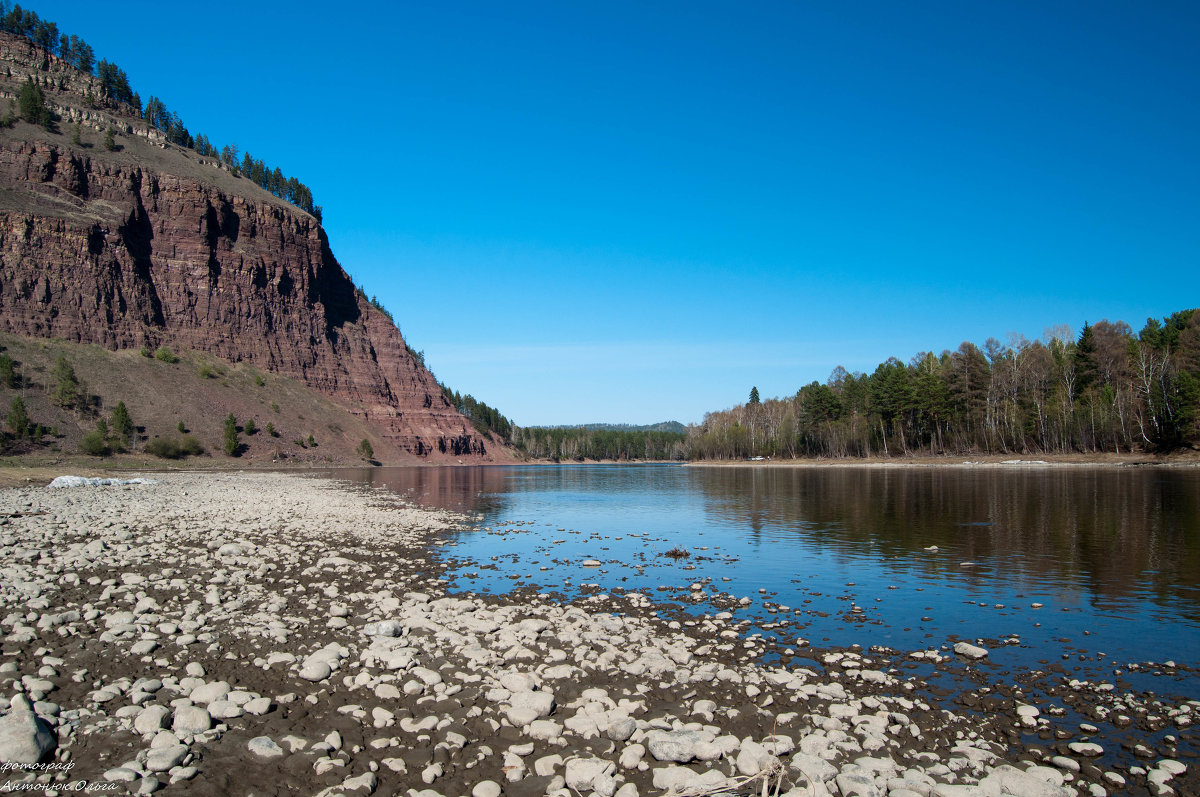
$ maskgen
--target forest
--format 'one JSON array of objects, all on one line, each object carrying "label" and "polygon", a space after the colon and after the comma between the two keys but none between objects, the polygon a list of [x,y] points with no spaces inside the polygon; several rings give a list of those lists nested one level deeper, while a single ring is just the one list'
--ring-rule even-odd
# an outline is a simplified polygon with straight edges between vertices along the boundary
[{"label": "forest", "polygon": [[685,433],[671,431],[576,427],[528,427],[515,429],[511,443],[522,453],[532,458],[557,461],[570,460],[680,460],[686,457]]},{"label": "forest", "polygon": [[[507,444],[514,444],[513,435],[518,429],[508,419],[495,409],[467,394],[461,394],[438,382],[439,386],[454,408],[471,422],[474,428],[482,434],[494,434]],[[424,363],[422,354],[421,362]]]},{"label": "forest", "polygon": [[738,459],[750,457],[823,458],[924,455],[1165,452],[1200,443],[1200,312],[1190,308],[1160,320],[1150,319],[1136,335],[1125,322],[1086,323],[1077,339],[1063,326],[1048,331],[1041,342],[1010,334],[1007,345],[989,337],[982,349],[967,341],[953,351],[919,353],[906,363],[892,357],[869,373],[850,373],[838,366],[824,384],[814,382],[799,389],[795,395],[762,401],[754,388],[746,405],[707,414],[701,424],[688,429],[686,456],[691,459]]},{"label": "forest", "polygon": [[243,156],[237,144],[228,144],[218,149],[204,134],[192,135],[177,114],[169,110],[159,98],[150,95],[143,108],[139,94],[132,89],[127,74],[115,64],[102,59],[97,61],[93,48],[79,36],[60,33],[56,23],[40,18],[36,12],[22,8],[18,3],[10,8],[5,0],[0,0],[0,30],[23,37],[50,55],[54,55],[83,72],[97,76],[101,98],[129,106],[136,115],[164,134],[168,141],[178,146],[194,150],[200,155],[220,160],[235,176],[244,176],[274,195],[289,202],[316,217],[318,221],[322,221],[322,208],[314,204],[311,190],[295,178],[285,176],[278,167],[272,168],[245,152]]}]

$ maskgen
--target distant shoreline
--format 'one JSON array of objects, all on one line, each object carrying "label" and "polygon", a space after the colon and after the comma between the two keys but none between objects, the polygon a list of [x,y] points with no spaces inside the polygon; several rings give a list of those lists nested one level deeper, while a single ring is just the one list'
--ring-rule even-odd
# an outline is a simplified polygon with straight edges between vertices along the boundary
[{"label": "distant shoreline", "polygon": [[0,489],[28,486],[43,486],[57,476],[69,473],[88,476],[110,476],[149,471],[222,473],[243,471],[293,473],[376,467],[478,467],[603,465],[677,465],[691,467],[734,468],[758,468],[809,467],[828,468],[1034,467],[1200,467],[1200,451],[1183,451],[1165,455],[1129,454],[959,455],[895,457],[766,459],[762,460],[575,460],[560,462],[545,460],[516,461],[508,463],[434,463],[410,462],[373,465],[349,462],[299,465],[227,462],[200,459],[183,462],[148,460],[144,456],[124,455],[99,460],[81,455],[68,455],[55,458],[35,458],[7,457],[0,461]]},{"label": "distant shoreline", "polygon": [[1064,454],[1020,455],[1012,454],[919,456],[903,457],[870,457],[773,459],[759,460],[708,460],[688,461],[682,464],[698,467],[962,467],[1047,467],[1066,466],[1089,467],[1200,467],[1200,452],[1188,451],[1168,455],[1128,454]]}]

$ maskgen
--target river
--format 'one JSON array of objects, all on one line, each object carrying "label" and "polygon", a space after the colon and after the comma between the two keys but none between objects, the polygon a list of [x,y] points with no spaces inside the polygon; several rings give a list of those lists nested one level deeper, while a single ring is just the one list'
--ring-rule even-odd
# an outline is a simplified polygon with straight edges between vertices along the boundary
[{"label": "river", "polygon": [[[900,650],[932,649],[962,639],[1004,645],[991,659],[1011,667],[1030,667],[1067,656],[1075,662],[1200,663],[1200,470],[1190,468],[1041,466],[849,467],[691,467],[668,465],[570,465],[558,466],[381,468],[337,471],[338,477],[392,491],[416,503],[468,513],[474,521],[442,550],[458,589],[499,594],[526,587],[572,596],[582,592],[639,590],[659,599],[674,599],[694,612],[717,611],[745,598],[742,615],[788,624],[772,633],[783,647],[802,639],[814,646],[885,646]],[[679,559],[664,555],[673,548],[688,553]]]}]

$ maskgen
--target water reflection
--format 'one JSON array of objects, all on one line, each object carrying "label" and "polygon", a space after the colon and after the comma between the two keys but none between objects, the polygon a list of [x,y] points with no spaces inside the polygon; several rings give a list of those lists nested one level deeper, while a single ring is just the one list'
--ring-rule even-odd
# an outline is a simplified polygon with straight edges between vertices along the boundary
[{"label": "water reflection", "polygon": [[443,509],[465,514],[494,513],[502,511],[506,503],[496,494],[503,483],[501,469],[474,467],[455,468],[443,467],[378,467],[374,468],[350,468],[324,472],[318,474],[392,492],[422,506]]},{"label": "water reflection", "polygon": [[[938,566],[951,579],[1001,578],[1024,584],[1051,583],[1084,587],[1098,598],[1126,598],[1151,592],[1158,597],[1180,603],[1191,618],[1199,618],[1197,587],[1200,580],[1200,474],[1193,470],[1048,468],[853,468],[689,468],[689,481],[703,494],[707,511],[722,524],[745,526],[755,538],[776,538],[786,530],[804,538],[806,544],[834,549],[850,557],[918,559]],[[920,557],[932,545],[955,553],[954,561]],[[985,566],[964,571],[962,560]]]},{"label": "water reflection", "polygon": [[847,566],[868,564],[892,575],[908,573],[968,586],[1003,580],[1014,590],[1052,587],[1084,591],[1097,606],[1123,607],[1142,598],[1165,604],[1194,623],[1200,619],[1200,473],[1193,469],[1040,467],[1004,468],[903,468],[893,467],[741,468],[654,466],[534,466],[530,467],[378,468],[338,471],[337,476],[394,492],[422,505],[481,515],[485,524],[504,519],[522,519],[601,532],[644,530],[694,544],[712,544],[714,532],[727,552],[759,559],[765,568],[803,575],[804,566],[828,556]]}]

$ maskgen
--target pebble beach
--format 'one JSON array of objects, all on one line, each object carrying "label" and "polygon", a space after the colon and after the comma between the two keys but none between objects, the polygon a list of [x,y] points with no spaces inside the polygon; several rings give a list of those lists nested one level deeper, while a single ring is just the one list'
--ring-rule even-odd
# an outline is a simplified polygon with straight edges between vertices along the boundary
[{"label": "pebble beach", "polygon": [[[592,595],[569,600],[531,593],[498,597],[449,592],[436,549],[464,518],[326,480],[276,473],[147,474],[141,483],[0,490],[0,762],[0,791],[271,795],[286,794],[445,797],[777,794],[792,797],[957,797],[1198,794],[1200,781],[1188,744],[1200,701],[1115,692],[1110,685],[1066,680],[1064,688],[1098,723],[1069,728],[1055,722],[1056,708],[1024,701],[1019,691],[986,684],[986,650],[963,642],[948,651],[913,651],[975,683],[973,704],[953,712],[920,681],[867,649],[817,651],[821,666],[765,661],[729,611],[691,618],[671,616],[647,594]],[[1125,764],[1113,765],[1108,723],[1125,728]],[[1142,728],[1172,731],[1153,744],[1130,743]]]}]

